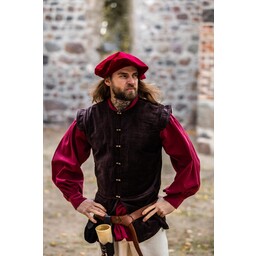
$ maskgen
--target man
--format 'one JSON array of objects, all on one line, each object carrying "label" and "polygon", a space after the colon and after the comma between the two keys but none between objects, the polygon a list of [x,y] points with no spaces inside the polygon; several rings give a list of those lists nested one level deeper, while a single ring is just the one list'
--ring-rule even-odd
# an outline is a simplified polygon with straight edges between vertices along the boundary
[{"label": "man", "polygon": [[[200,163],[195,150],[188,136],[176,118],[172,115],[170,106],[164,106],[156,101],[156,90],[151,86],[143,82],[148,66],[138,58],[130,54],[122,52],[117,52],[104,60],[95,67],[95,74],[103,78],[93,92],[93,101],[97,103],[86,109],[82,109],[78,111],[77,117],[70,126],[57,148],[52,160],[52,180],[77,211],[85,215],[92,223],[96,223],[95,215],[103,218],[106,215],[122,216],[129,214],[145,206],[139,218],[132,220],[139,244],[139,249],[135,249],[134,236],[131,229],[121,223],[113,224],[115,255],[123,256],[136,255],[139,250],[144,256],[168,256],[168,244],[165,231],[168,227],[164,216],[173,212],[185,199],[198,191],[200,184]],[[92,149],[94,159],[98,190],[94,199],[90,199],[83,195],[83,174],[80,166],[87,160]],[[160,189],[162,160],[162,147],[169,156],[176,173],[174,181],[163,191],[167,194],[160,198],[158,194]]]}]

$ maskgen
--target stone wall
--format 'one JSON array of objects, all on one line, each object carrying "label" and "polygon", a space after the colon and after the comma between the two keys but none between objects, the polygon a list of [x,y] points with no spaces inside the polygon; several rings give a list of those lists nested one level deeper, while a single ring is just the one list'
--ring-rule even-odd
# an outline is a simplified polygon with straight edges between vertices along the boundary
[{"label": "stone wall", "polygon": [[202,8],[202,20],[200,26],[199,63],[198,91],[197,126],[197,138],[198,152],[206,154],[213,154],[214,150],[214,75],[213,77],[214,71],[214,22],[213,1],[203,1]]},{"label": "stone wall", "polygon": [[172,104],[174,113],[185,128],[191,134],[196,134],[199,153],[213,154],[214,105],[213,82],[213,5],[213,0],[204,1],[192,0],[193,1],[167,0],[163,1],[151,0],[145,0],[139,1],[133,0],[133,51],[150,65],[150,69],[147,75],[147,80],[157,85],[163,92],[163,103]]},{"label": "stone wall", "polygon": [[153,0],[140,0],[142,1],[133,0],[133,52],[135,52],[151,66],[147,76],[147,81],[152,82],[160,88],[163,93],[163,104],[172,104],[173,108],[173,112],[178,118],[187,130],[194,130],[196,123],[197,101],[197,86],[198,64],[199,26],[201,14],[199,1],[193,1],[167,0],[163,1]]},{"label": "stone wall", "polygon": [[65,122],[70,122],[75,116],[77,108],[90,106],[91,100],[89,94],[89,89],[97,78],[93,75],[94,67],[100,60],[101,57],[96,49],[100,46],[99,34],[103,1],[87,0],[45,0],[44,3],[44,122],[48,123]]},{"label": "stone wall", "polygon": [[[213,153],[213,12],[213,0],[131,0],[129,5],[130,15],[128,19],[130,26],[131,52],[143,60],[149,65],[146,82],[152,83],[159,87],[163,93],[162,103],[172,105],[174,113],[188,132],[198,134],[198,142],[200,151],[207,153]],[[77,108],[91,106],[91,99],[89,95],[89,91],[99,78],[94,75],[94,67],[102,58],[102,48],[107,49],[109,42],[102,42],[101,32],[106,23],[103,17],[103,8],[106,1],[86,0],[44,0],[44,123],[69,122],[74,118]],[[113,9],[120,0],[113,1]],[[121,49],[110,49],[115,52]]]}]

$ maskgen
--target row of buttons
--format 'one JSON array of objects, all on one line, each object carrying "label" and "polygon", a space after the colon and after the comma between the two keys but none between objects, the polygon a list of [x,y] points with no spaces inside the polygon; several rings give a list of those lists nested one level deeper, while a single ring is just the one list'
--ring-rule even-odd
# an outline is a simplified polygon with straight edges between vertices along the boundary
[{"label": "row of buttons", "polygon": [[[120,128],[116,128],[116,132],[121,132],[121,129]],[[120,144],[116,144],[116,148],[121,148],[121,145]],[[121,182],[121,179],[120,178],[116,178],[116,182]],[[120,199],[122,197],[120,195],[116,195],[116,198]],[[120,162],[116,162],[116,165],[121,166],[121,163]],[[120,115],[123,113],[119,111],[118,110],[117,114]]]}]

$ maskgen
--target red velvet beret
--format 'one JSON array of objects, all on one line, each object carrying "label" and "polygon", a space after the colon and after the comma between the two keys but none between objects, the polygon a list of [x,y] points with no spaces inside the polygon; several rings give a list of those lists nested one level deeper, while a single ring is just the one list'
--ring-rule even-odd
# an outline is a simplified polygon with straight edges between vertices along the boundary
[{"label": "red velvet beret", "polygon": [[95,69],[95,74],[103,78],[105,78],[111,75],[116,71],[127,66],[133,66],[137,68],[139,76],[139,79],[144,79],[146,78],[144,74],[148,69],[148,66],[139,59],[136,57],[130,54],[123,52],[115,52],[117,53],[111,55],[98,64]]}]

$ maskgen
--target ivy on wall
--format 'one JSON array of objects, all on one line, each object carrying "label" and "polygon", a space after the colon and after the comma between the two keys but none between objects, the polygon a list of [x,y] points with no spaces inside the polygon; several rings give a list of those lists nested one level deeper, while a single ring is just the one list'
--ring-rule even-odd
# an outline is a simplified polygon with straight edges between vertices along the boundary
[{"label": "ivy on wall", "polygon": [[105,0],[103,12],[103,20],[101,24],[100,34],[102,38],[102,42],[100,50],[103,54],[111,52],[120,50],[121,51],[130,51],[131,46],[130,27],[130,20],[129,16],[130,8],[130,0]]}]

